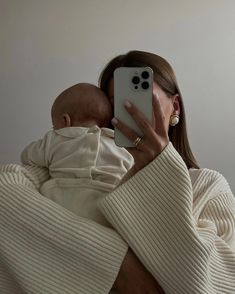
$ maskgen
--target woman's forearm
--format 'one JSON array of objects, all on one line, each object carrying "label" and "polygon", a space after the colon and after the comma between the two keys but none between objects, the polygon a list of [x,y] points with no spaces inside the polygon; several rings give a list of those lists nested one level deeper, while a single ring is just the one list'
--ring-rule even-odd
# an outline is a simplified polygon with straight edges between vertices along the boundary
[{"label": "woman's forearm", "polygon": [[200,206],[205,207],[198,221],[193,214],[193,194],[192,185],[188,170],[180,156],[170,144],[159,157],[118,188],[103,201],[101,208],[106,217],[127,241],[141,261],[161,285],[167,294],[208,293],[232,293],[235,288],[235,268],[234,235],[235,219],[234,215],[235,205],[235,200],[228,188],[223,178],[216,173],[205,171],[203,178],[203,182],[199,181],[194,192],[199,193],[201,199]]},{"label": "woman's forearm", "polygon": [[[1,262],[0,267],[1,282],[0,287],[0,293],[18,294],[21,288],[24,293],[35,293],[39,294],[52,293],[108,293],[112,287],[127,251],[128,247],[121,237],[112,229],[104,227],[93,222],[79,217],[41,195],[36,189],[37,185],[44,177],[40,170],[32,174],[23,167],[16,165],[9,165],[1,168],[0,177],[0,242],[1,246],[0,255]],[[15,284],[18,292],[12,292]]]},{"label": "woman's forearm", "polygon": [[164,294],[164,291],[150,273],[149,273],[136,256],[131,249],[129,249],[124,259],[120,269],[119,273],[115,282],[112,288],[118,291],[118,293],[125,294],[135,293],[136,294]]}]

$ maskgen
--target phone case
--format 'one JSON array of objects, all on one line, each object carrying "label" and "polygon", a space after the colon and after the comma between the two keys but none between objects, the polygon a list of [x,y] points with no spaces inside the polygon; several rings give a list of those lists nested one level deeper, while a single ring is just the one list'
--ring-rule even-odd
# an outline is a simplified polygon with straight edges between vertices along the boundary
[{"label": "phone case", "polygon": [[[114,72],[114,116],[120,120],[132,129],[141,137],[144,135],[130,115],[126,110],[123,103],[127,100],[131,102],[143,113],[150,123],[152,123],[152,104],[153,82],[153,70],[149,67],[119,67]],[[134,144],[126,137],[116,128],[114,130],[115,144],[121,147],[134,147]]]}]

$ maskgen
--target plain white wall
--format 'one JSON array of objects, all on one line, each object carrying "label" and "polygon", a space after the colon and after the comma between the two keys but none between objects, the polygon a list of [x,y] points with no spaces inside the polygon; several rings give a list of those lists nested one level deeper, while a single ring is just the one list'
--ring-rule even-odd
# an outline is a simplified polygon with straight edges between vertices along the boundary
[{"label": "plain white wall", "polygon": [[184,0],[73,0],[0,0],[0,95],[1,99],[0,116],[1,141],[0,146],[0,164],[19,161],[19,155],[24,146],[43,135],[51,127],[50,116],[50,108],[54,99],[64,88],[81,81],[96,83],[100,71],[109,59],[118,54],[134,49],[152,51],[165,57],[174,66],[184,98],[187,115],[189,136],[193,150],[201,166],[219,170],[227,179],[235,193],[235,155],[235,114],[235,4],[235,0],[200,0],[196,1]]}]

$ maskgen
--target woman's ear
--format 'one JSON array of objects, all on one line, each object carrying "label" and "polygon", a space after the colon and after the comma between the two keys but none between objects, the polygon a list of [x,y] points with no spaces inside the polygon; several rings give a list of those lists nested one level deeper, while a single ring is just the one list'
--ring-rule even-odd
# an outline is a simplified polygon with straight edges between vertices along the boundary
[{"label": "woman's ear", "polygon": [[173,113],[179,115],[180,115],[180,105],[179,98],[179,94],[175,94],[172,99],[173,109]]},{"label": "woman's ear", "polygon": [[71,127],[71,123],[72,123],[71,119],[68,113],[64,113],[63,115],[62,113],[63,123],[64,126],[62,127]]}]

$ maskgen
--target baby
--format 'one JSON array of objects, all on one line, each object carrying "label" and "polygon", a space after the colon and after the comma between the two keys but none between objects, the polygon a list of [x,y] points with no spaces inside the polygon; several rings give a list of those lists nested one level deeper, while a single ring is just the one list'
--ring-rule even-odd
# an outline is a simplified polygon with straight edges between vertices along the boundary
[{"label": "baby", "polygon": [[133,157],[123,148],[117,147],[114,142],[114,137],[113,130],[107,128],[112,117],[112,109],[109,101],[105,94],[98,88],[92,84],[81,83],[73,86],[62,92],[56,99],[52,107],[51,113],[53,126],[53,130],[46,133],[43,139],[34,142],[24,149],[21,155],[21,160],[23,164],[36,165],[48,168],[51,178],[41,186],[40,192],[47,197],[80,216],[89,218],[103,225],[109,226],[102,214],[98,210],[97,203],[113,189],[133,164]]}]

